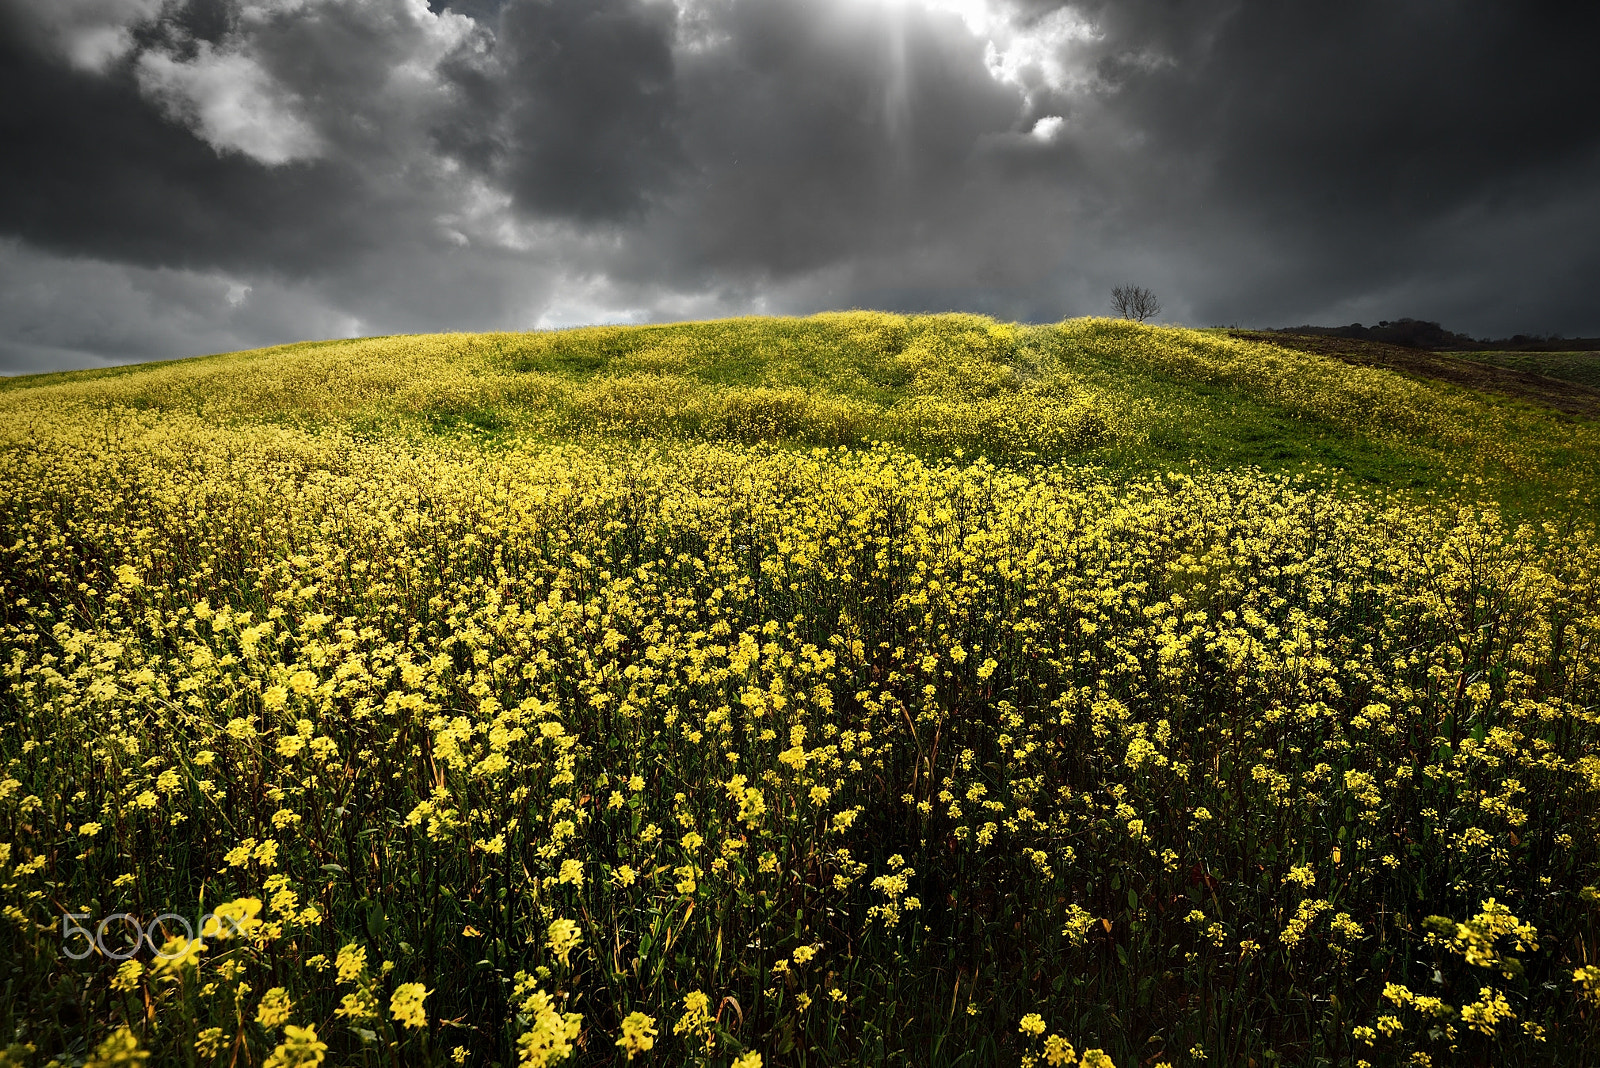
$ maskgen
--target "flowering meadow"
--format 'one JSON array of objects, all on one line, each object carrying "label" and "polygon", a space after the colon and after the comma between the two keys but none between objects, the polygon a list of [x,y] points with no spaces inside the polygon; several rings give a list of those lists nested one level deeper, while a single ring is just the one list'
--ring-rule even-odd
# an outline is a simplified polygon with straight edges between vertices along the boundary
[{"label": "flowering meadow", "polygon": [[[0,407],[0,1065],[827,1065],[1180,1066],[1585,1064],[1600,1059],[1600,556],[1589,506],[1596,429],[1390,374],[1204,334],[1090,320],[1027,329],[976,318],[859,314],[537,334],[373,339],[6,383]],[[1223,462],[1271,425],[1289,425],[1318,462]]]}]

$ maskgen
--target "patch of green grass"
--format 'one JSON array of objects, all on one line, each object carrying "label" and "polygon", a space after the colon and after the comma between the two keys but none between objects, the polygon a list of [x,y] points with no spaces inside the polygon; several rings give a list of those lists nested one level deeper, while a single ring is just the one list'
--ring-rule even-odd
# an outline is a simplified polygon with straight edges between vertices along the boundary
[{"label": "patch of green grass", "polygon": [[1549,377],[1600,388],[1600,352],[1541,352],[1505,351],[1501,352],[1458,352],[1450,355],[1503,367],[1534,372]]}]

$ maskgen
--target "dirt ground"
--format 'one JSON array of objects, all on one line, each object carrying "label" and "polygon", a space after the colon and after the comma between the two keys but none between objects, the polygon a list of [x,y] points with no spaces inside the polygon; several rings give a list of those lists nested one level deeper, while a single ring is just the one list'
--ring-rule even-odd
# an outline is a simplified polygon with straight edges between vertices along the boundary
[{"label": "dirt ground", "polygon": [[1383,368],[1418,377],[1440,380],[1473,389],[1522,398],[1574,415],[1600,419],[1600,389],[1554,378],[1529,371],[1497,366],[1449,354],[1371,341],[1314,335],[1238,330],[1228,332],[1238,338],[1329,356],[1357,365]]}]

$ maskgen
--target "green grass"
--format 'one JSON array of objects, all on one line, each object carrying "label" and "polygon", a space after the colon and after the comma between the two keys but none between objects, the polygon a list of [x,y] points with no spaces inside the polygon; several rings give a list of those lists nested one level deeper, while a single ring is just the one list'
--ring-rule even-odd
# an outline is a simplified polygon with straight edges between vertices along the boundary
[{"label": "green grass", "polygon": [[1461,358],[1519,370],[1530,371],[1550,377],[1593,387],[1600,388],[1600,352],[1528,352],[1524,351],[1474,352],[1450,353]]}]

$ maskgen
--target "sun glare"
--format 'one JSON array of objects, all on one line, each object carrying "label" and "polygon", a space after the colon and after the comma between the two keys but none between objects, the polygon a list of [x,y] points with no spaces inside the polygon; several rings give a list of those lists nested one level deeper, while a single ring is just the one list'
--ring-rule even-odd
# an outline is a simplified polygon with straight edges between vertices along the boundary
[{"label": "sun glare", "polygon": [[1074,47],[1100,40],[1102,34],[1093,21],[1069,5],[1037,18],[1025,18],[1008,6],[984,0],[872,0],[901,14],[912,9],[958,17],[969,33],[984,44],[986,65],[994,80],[1011,85],[1028,95],[1042,87],[1064,92],[1083,87],[1088,81],[1087,72],[1073,54]]}]

